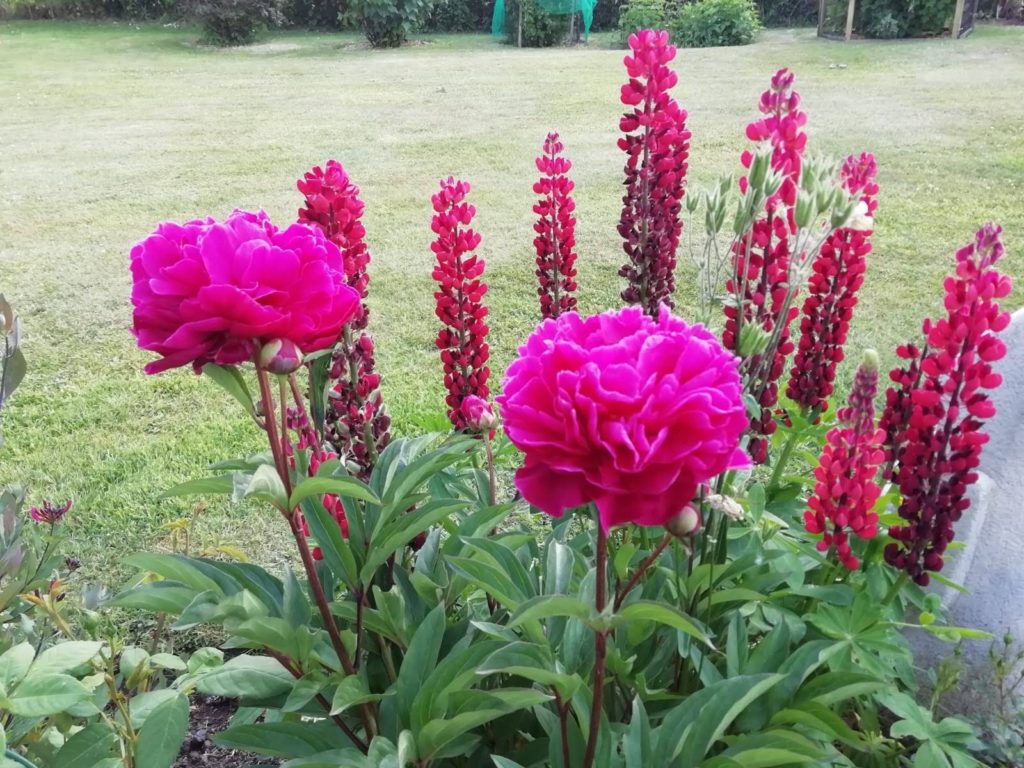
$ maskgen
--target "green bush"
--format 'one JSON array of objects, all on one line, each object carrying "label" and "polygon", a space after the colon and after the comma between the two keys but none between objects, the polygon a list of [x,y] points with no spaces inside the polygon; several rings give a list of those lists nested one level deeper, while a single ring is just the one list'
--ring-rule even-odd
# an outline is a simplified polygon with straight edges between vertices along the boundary
[{"label": "green bush", "polygon": [[592,26],[590,31],[611,31],[617,29],[619,22],[621,7],[619,0],[599,0],[595,6]]},{"label": "green bush", "polygon": [[250,44],[262,30],[269,26],[275,26],[282,23],[281,0],[196,0],[189,6],[189,15],[201,23],[206,41],[216,45],[227,46]]},{"label": "green bush", "polygon": [[758,7],[760,17],[764,25],[768,27],[789,27],[814,25],[818,22],[818,0],[759,0]]},{"label": "green bush", "polygon": [[[482,4],[471,0],[440,0],[430,10],[423,25],[423,29],[432,32],[471,32],[483,29],[481,17]],[[490,18],[485,20],[489,24]]]},{"label": "green bush", "polygon": [[621,6],[618,25],[623,45],[625,45],[630,34],[642,29],[658,29],[666,27],[666,4],[664,0],[631,0]]},{"label": "green bush", "polygon": [[283,14],[289,25],[308,28],[337,30],[341,28],[340,17],[347,4],[344,0],[287,0],[283,9]]},{"label": "green bush", "polygon": [[360,7],[364,33],[373,48],[393,48],[402,45],[412,31],[422,25],[433,5],[430,0],[361,0]]},{"label": "green bush", "polygon": [[743,45],[751,43],[760,27],[760,22],[755,8],[750,0],[698,0],[681,7],[679,11],[669,22],[672,39],[677,45],[694,48],[701,47]]},{"label": "green bush", "polygon": [[[955,0],[915,0],[909,3],[904,0],[858,0],[854,27],[859,34],[873,38],[890,39],[911,36],[925,36],[941,34],[949,28],[955,8]],[[846,2],[832,0],[829,6],[828,17],[830,24],[830,31],[837,32],[846,19]]]},{"label": "green bush", "polygon": [[516,43],[519,38],[519,29],[520,9],[522,13],[522,46],[527,47],[550,47],[562,43],[568,34],[569,16],[549,14],[534,0],[511,0],[507,4],[507,31],[509,43]]}]

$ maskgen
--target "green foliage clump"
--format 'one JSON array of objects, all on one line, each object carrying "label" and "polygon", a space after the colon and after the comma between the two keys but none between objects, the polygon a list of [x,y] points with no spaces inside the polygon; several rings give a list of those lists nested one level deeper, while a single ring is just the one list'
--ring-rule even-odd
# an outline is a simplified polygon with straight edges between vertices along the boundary
[{"label": "green foliage clump", "polygon": [[375,48],[392,48],[401,46],[408,38],[409,34],[416,28],[420,26],[432,7],[430,0],[361,0],[360,7],[364,32],[370,45]]},{"label": "green foliage clump", "polygon": [[[950,27],[955,8],[955,0],[917,0],[908,3],[903,0],[859,0],[857,5],[854,26],[856,32],[866,37],[880,39],[891,39],[942,34]],[[826,16],[826,28],[829,32],[841,33],[845,24],[847,5],[846,0],[829,0]]]},{"label": "green foliage clump", "polygon": [[761,20],[766,27],[791,27],[813,25],[817,23],[819,7],[817,0],[759,0],[758,9]]},{"label": "green foliage clump", "polygon": [[289,25],[306,28],[335,30],[341,28],[340,18],[347,4],[342,0],[287,0],[283,8],[283,14]]},{"label": "green foliage clump", "polygon": [[657,29],[666,27],[667,15],[665,0],[630,0],[621,6],[618,24],[622,44],[625,45],[629,35],[642,29]]},{"label": "green foliage clump", "polygon": [[677,45],[694,48],[702,47],[742,45],[751,44],[761,27],[756,9],[750,0],[698,0],[682,6],[679,11],[669,22],[672,39]]},{"label": "green foliage clump", "polygon": [[489,19],[483,18],[483,4],[474,0],[439,0],[430,10],[423,25],[424,30],[434,32],[466,32],[481,31],[486,28]]},{"label": "green foliage clump", "polygon": [[521,43],[523,47],[550,47],[559,44],[565,40],[568,29],[568,16],[551,14],[544,10],[536,0],[513,0],[507,4],[507,31],[509,42],[516,43],[519,39],[520,12],[522,13],[521,24],[522,32]]},{"label": "green foliage clump", "polygon": [[281,12],[281,0],[196,0],[189,6],[189,15],[201,23],[205,41],[220,46],[236,46],[252,43],[263,29],[280,24],[283,20]]}]

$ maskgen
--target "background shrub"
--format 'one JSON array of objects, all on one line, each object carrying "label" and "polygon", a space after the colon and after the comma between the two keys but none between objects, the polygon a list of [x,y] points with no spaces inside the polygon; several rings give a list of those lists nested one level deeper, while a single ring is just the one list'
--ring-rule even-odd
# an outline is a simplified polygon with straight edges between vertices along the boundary
[{"label": "background shrub", "polygon": [[751,43],[761,26],[756,9],[750,0],[698,0],[682,6],[669,21],[669,27],[674,43],[686,47],[701,47],[743,45]]},{"label": "background shrub", "polygon": [[423,24],[423,29],[432,32],[472,32],[489,30],[493,11],[493,1],[475,0],[438,0],[429,11]]},{"label": "background shrub", "polygon": [[400,46],[413,30],[422,26],[433,5],[432,0],[361,0],[360,7],[364,31],[368,41],[375,48],[391,48]]},{"label": "background shrub", "polygon": [[610,31],[618,28],[621,6],[619,0],[598,0],[594,10],[593,21],[591,31]]},{"label": "background shrub", "polygon": [[[282,10],[288,25],[318,29],[336,30],[341,28],[341,15],[348,4],[343,0],[286,0]],[[355,29],[359,26],[357,22]]]},{"label": "background shrub", "polygon": [[281,11],[281,0],[195,0],[189,7],[189,15],[201,23],[206,41],[218,45],[226,46],[247,44],[252,42],[260,31],[269,26],[276,26],[284,20]]},{"label": "background shrub", "polygon": [[642,29],[658,29],[666,27],[667,15],[666,4],[664,0],[630,0],[620,6],[619,20],[618,25],[620,32],[622,45],[625,45],[630,34]]},{"label": "background shrub", "polygon": [[759,0],[758,9],[760,17],[764,25],[768,27],[787,27],[816,25],[818,17],[818,0]]},{"label": "background shrub", "polygon": [[535,0],[509,0],[506,5],[507,19],[506,30],[509,42],[516,43],[518,39],[518,31],[520,6],[522,10],[522,46],[527,47],[549,47],[562,43],[568,35],[569,17],[565,15],[548,14]]}]

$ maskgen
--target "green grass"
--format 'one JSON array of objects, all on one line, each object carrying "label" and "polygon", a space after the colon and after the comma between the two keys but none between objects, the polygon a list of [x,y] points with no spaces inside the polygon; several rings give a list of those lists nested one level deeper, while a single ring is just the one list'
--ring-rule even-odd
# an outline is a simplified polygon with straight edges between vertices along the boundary
[{"label": "green grass", "polygon": [[[533,159],[547,130],[560,130],[572,158],[578,190],[581,309],[587,313],[616,305],[621,248],[616,237],[622,158],[615,145],[623,55],[605,40],[577,49],[515,50],[481,36],[440,36],[398,51],[368,51],[352,36],[280,34],[253,48],[222,51],[196,46],[194,31],[149,26],[10,23],[0,27],[0,102],[3,106],[3,151],[0,172],[0,288],[22,314],[30,375],[6,412],[0,480],[27,483],[33,499],[75,497],[74,540],[90,578],[119,579],[118,558],[135,549],[161,545],[161,524],[190,511],[187,504],[156,499],[160,490],[201,473],[206,462],[258,450],[259,436],[214,386],[186,371],[147,378],[130,334],[128,249],[160,220],[225,215],[234,207],[265,208],[276,221],[291,220],[299,203],[294,181],[305,169],[335,156],[363,189],[369,243],[373,253],[371,305],[387,401],[401,433],[443,424],[440,364],[433,346],[429,199],[439,177],[455,174],[471,180],[491,288],[493,367],[496,379],[536,319],[531,244]],[[982,27],[968,39],[844,44],[816,40],[809,31],[765,33],[753,47],[680,52],[678,95],[691,114],[693,183],[703,184],[736,167],[756,101],[777,66],[794,68],[808,113],[813,149],[837,155],[870,150],[878,156],[882,189],[875,247],[849,347],[877,346],[889,362],[893,345],[915,333],[922,317],[941,308],[941,282],[955,251],[985,219],[1001,221],[1007,230],[1008,272],[1024,278],[1024,153],[1020,141],[1024,79],[1024,29]],[[280,521],[263,511],[212,504],[196,525],[197,547],[230,542],[266,562],[285,557]],[[692,266],[681,256],[680,310],[693,306]]]}]

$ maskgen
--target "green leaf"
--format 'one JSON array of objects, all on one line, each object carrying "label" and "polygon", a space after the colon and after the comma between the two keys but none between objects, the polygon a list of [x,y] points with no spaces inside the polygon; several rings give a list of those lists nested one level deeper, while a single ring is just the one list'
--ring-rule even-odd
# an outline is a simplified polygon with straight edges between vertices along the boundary
[{"label": "green leaf", "polygon": [[490,708],[484,705],[471,711],[462,712],[446,719],[434,720],[426,724],[417,736],[418,751],[423,760],[432,760],[444,755],[442,751],[445,747],[467,732],[518,709],[526,708],[549,701],[550,697],[538,691],[503,689],[481,696],[481,702],[494,703]]},{"label": "green leaf", "polygon": [[35,650],[29,642],[23,642],[10,648],[0,656],[0,684],[4,689],[9,691],[27,674],[35,656]]},{"label": "green leaf", "polygon": [[141,728],[152,712],[163,703],[180,695],[179,691],[167,688],[138,693],[130,698],[129,708],[132,725],[137,729]]},{"label": "green leaf", "polygon": [[651,729],[649,720],[641,698],[637,696],[633,701],[631,718],[623,740],[623,755],[626,768],[647,768],[653,764]]},{"label": "green leaf", "polygon": [[276,659],[260,656],[243,655],[234,658],[204,674],[197,680],[196,687],[202,693],[230,698],[245,698],[264,699],[283,694],[291,690],[294,684],[294,677]]},{"label": "green leaf", "polygon": [[332,750],[343,750],[354,746],[330,720],[321,720],[314,722],[293,722],[289,721],[269,722],[235,726],[214,736],[214,742],[221,746],[275,757],[290,758],[300,758],[309,757]]},{"label": "green leaf", "polygon": [[149,661],[153,665],[163,669],[182,672],[186,671],[186,665],[184,661],[176,655],[168,653],[158,653],[150,657]]},{"label": "green leaf", "polygon": [[242,498],[254,498],[266,501],[281,510],[290,510],[288,496],[282,480],[276,468],[266,463],[255,470],[245,488]]},{"label": "green leaf", "polygon": [[340,497],[357,499],[374,503],[380,503],[375,494],[356,478],[344,476],[333,477],[319,475],[304,479],[293,489],[289,504],[292,509],[298,506],[306,498],[328,494]]},{"label": "green leaf", "polygon": [[146,719],[140,731],[137,752],[138,757],[137,764],[138,768],[169,768],[177,757],[187,732],[189,717],[188,699],[181,694],[158,705]]},{"label": "green leaf", "polygon": [[523,768],[525,767],[507,758],[492,755],[491,758],[497,768]]},{"label": "green leaf", "polygon": [[336,690],[332,702],[330,714],[335,715],[340,714],[353,707],[370,702],[379,701],[385,697],[381,694],[373,694],[369,692],[366,682],[357,675],[350,675],[341,681]]},{"label": "green leaf", "polygon": [[212,380],[229,394],[245,408],[247,415],[254,413],[254,402],[245,379],[236,366],[223,366],[212,363],[208,363],[202,367],[202,373]]},{"label": "green leaf", "polygon": [[8,698],[9,710],[12,714],[25,717],[42,717],[58,714],[91,697],[91,692],[71,676],[64,674],[43,674],[26,677]]},{"label": "green leaf", "polygon": [[285,712],[295,712],[300,710],[321,692],[326,682],[322,674],[309,673],[296,681],[294,686],[281,708]]},{"label": "green leaf", "polygon": [[507,608],[513,611],[528,598],[512,581],[506,572],[502,569],[482,560],[459,557],[450,557],[447,562],[454,572],[490,595]]},{"label": "green leaf", "polygon": [[253,643],[256,647],[265,646],[299,662],[304,662],[312,649],[313,642],[309,627],[302,625],[295,625],[282,618],[262,616],[249,619],[233,628],[233,635]]},{"label": "green leaf", "polygon": [[438,607],[431,611],[417,629],[411,640],[408,650],[403,659],[396,683],[397,705],[399,717],[404,724],[409,723],[412,704],[423,684],[435,667],[446,627],[445,606],[442,602]]},{"label": "green leaf", "polygon": [[307,625],[311,619],[311,609],[309,599],[306,593],[302,588],[294,572],[290,567],[286,567],[283,588],[283,612],[285,620],[294,626]]},{"label": "green leaf", "polygon": [[360,578],[364,583],[372,580],[375,571],[382,565],[398,550],[432,526],[446,519],[452,514],[466,508],[467,502],[461,500],[443,499],[434,499],[416,507],[415,511],[402,515],[373,535],[370,551],[360,573]]},{"label": "green leaf", "polygon": [[501,648],[488,656],[477,669],[477,675],[506,674],[521,677],[536,683],[554,688],[564,700],[570,701],[582,684],[582,679],[577,675],[570,675],[556,670],[554,660],[549,649],[532,643],[522,642],[514,642]]},{"label": "green leaf", "polygon": [[589,625],[594,618],[592,607],[583,602],[579,598],[567,595],[546,595],[533,598],[524,602],[515,610],[508,623],[509,628],[517,627],[527,622],[554,617],[566,617],[575,618]]},{"label": "green leaf", "polygon": [[548,544],[546,556],[546,568],[544,586],[545,593],[549,595],[560,594],[566,594],[570,587],[575,559],[573,551],[569,546],[552,539]]},{"label": "green leaf", "polygon": [[650,621],[672,627],[702,642],[710,648],[714,647],[708,635],[695,621],[678,609],[668,604],[645,600],[640,600],[625,606],[616,613],[613,619],[613,625],[617,627],[639,621]]},{"label": "green leaf", "polygon": [[324,560],[336,576],[344,581],[351,590],[357,587],[358,569],[349,543],[343,538],[337,521],[325,509],[319,497],[312,496],[304,499],[301,504],[302,512],[312,536],[320,546]]},{"label": "green leaf", "polygon": [[95,723],[84,728],[73,735],[67,740],[56,755],[55,764],[65,768],[93,768],[104,759],[110,758],[117,743],[117,735],[107,726],[100,723]]},{"label": "green leaf", "polygon": [[201,478],[181,483],[172,487],[161,494],[157,499],[164,499],[178,497],[222,495],[232,495],[234,487],[234,475],[222,475],[214,477]]},{"label": "green leaf", "polygon": [[201,561],[178,555],[150,553],[134,553],[124,560],[129,565],[140,570],[156,574],[166,580],[179,583],[192,588],[197,592],[212,591],[222,596],[238,591],[238,586],[232,581],[214,578],[211,574],[200,568]]}]

